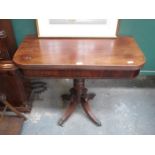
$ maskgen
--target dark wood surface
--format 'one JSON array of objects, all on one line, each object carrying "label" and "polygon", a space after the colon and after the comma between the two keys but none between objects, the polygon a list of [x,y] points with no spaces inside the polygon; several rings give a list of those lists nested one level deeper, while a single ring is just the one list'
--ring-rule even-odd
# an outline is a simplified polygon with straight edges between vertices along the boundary
[{"label": "dark wood surface", "polygon": [[19,135],[21,132],[23,126],[24,120],[24,118],[22,118],[14,116],[5,116],[2,118],[0,118],[0,135]]},{"label": "dark wood surface", "polygon": [[[29,80],[25,79],[19,71],[17,67],[10,61],[0,61],[0,93],[5,94],[7,98],[7,99],[12,105],[12,106],[16,107],[19,111],[28,112],[31,110],[31,107],[28,102],[29,96],[30,98],[31,91],[29,88]],[[3,105],[0,104],[0,109],[3,109]]]},{"label": "dark wood surface", "polygon": [[[10,19],[0,19],[0,31],[3,30],[6,32],[6,43],[4,43],[0,38],[0,49],[2,53],[4,49],[4,46],[8,51],[10,55],[10,58],[7,59],[9,59],[12,58],[17,48],[17,46],[13,30],[12,24]],[[5,58],[6,60],[6,57]]]},{"label": "dark wood surface", "polygon": [[42,77],[59,78],[70,78],[68,79],[79,78],[94,79],[109,78],[132,78],[136,77],[139,73],[140,70],[104,70],[100,69],[96,70],[86,69],[63,69],[63,71],[60,67],[60,69],[22,69],[21,71],[24,76],[32,78],[35,77]]},{"label": "dark wood surface", "polygon": [[[31,106],[28,101],[28,99],[30,95],[30,90],[28,90],[27,83],[29,83],[28,80],[24,79],[20,73],[19,70],[11,61],[16,50],[17,49],[16,42],[13,30],[12,24],[10,19],[0,19],[0,33],[1,31],[0,38],[0,93],[4,94],[7,96],[7,100],[12,104],[12,106],[16,107],[19,111],[24,112],[30,112],[31,108]],[[0,104],[0,110],[2,110],[4,109],[4,105],[2,104]]]},{"label": "dark wood surface", "polygon": [[138,70],[144,65],[145,61],[144,56],[140,49],[133,38],[129,37],[123,37],[104,39],[78,39],[74,38],[70,39],[65,38],[59,39],[54,38],[52,39],[39,39],[35,37],[27,37],[22,43],[16,52],[13,60],[17,65],[19,67],[23,69],[89,69],[93,70],[97,69],[116,70]]}]

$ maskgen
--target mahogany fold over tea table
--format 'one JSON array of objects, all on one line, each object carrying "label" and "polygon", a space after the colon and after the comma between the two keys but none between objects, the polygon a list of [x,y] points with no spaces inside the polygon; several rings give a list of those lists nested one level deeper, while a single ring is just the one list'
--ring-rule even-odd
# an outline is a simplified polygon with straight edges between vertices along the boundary
[{"label": "mahogany fold over tea table", "polygon": [[74,111],[77,104],[81,104],[84,110],[89,117],[96,125],[100,126],[101,123],[95,116],[92,112],[89,104],[89,100],[94,98],[95,94],[93,93],[89,93],[84,83],[85,79],[89,79],[116,78],[133,78],[137,76],[141,68],[145,62],[144,56],[140,49],[133,38],[129,37],[107,38],[39,38],[31,36],[27,36],[21,44],[14,56],[13,62],[19,67],[22,74],[27,77],[40,77],[63,78],[69,78],[73,79],[73,88],[70,89],[70,94],[62,95],[62,99],[70,101],[66,110],[64,114],[59,121],[58,124],[61,125],[65,122]]}]

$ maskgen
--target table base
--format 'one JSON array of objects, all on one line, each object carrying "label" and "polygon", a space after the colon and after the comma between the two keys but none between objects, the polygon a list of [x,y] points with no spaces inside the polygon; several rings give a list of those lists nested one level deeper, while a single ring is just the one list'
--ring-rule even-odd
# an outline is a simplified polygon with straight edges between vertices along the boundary
[{"label": "table base", "polygon": [[95,95],[94,93],[88,93],[87,94],[88,90],[89,89],[85,88],[85,80],[83,79],[74,79],[73,82],[73,88],[70,89],[70,94],[66,94],[62,95],[63,102],[64,101],[69,101],[68,107],[66,109],[63,115],[60,119],[58,123],[61,127],[63,125],[65,121],[69,118],[74,111],[75,111],[77,104],[81,104],[83,109],[90,119],[92,121],[98,126],[101,126],[101,122],[97,119],[95,115],[92,113],[91,108],[88,101],[91,99],[92,99],[96,96]]}]

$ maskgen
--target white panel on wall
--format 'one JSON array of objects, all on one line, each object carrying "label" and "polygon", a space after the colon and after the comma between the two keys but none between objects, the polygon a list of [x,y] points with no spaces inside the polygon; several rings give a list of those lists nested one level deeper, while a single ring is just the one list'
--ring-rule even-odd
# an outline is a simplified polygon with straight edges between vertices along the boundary
[{"label": "white panel on wall", "polygon": [[38,30],[38,36],[41,37],[116,37],[116,33],[118,21],[117,19],[39,19],[37,20]]}]

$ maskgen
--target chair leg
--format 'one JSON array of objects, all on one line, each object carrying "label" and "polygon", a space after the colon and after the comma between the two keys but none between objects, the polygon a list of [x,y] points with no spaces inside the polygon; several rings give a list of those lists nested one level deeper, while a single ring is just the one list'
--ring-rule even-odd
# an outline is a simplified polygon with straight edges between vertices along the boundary
[{"label": "chair leg", "polygon": [[16,112],[17,116],[24,118],[24,120],[28,120],[27,119],[23,114],[16,110],[17,109],[13,107],[9,102],[5,100],[4,102],[3,100],[4,105],[14,112],[15,114]]},{"label": "chair leg", "polygon": [[2,111],[0,116],[0,120],[2,120],[7,109],[7,106],[5,106],[3,111]]},{"label": "chair leg", "polygon": [[[0,94],[0,100],[5,106],[5,108],[9,108],[10,110],[14,112],[17,116],[24,118],[24,120],[27,120],[27,118],[21,113],[17,110],[15,109],[17,108],[15,108],[7,101],[6,96],[5,94]],[[7,109],[5,109],[5,110],[6,110]]]}]

